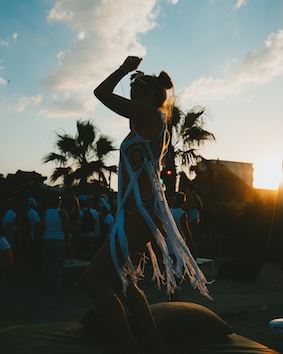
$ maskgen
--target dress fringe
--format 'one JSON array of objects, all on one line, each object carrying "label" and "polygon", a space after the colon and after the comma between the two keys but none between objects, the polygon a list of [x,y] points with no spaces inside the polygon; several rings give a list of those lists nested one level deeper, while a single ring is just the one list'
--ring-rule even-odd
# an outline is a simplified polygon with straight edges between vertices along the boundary
[{"label": "dress fringe", "polygon": [[[156,171],[152,162],[144,158],[143,166],[134,172],[129,162],[121,149],[121,157],[130,177],[130,181],[123,195],[122,194],[123,187],[122,174],[119,172],[118,185],[118,194],[116,220],[110,236],[110,249],[113,262],[122,282],[125,297],[127,293],[127,287],[130,281],[137,286],[138,280],[144,276],[144,267],[141,266],[135,267],[132,262],[129,252],[127,239],[124,228],[125,212],[124,205],[130,193],[134,193],[137,208],[149,226],[156,242],[161,251],[162,257],[162,267],[163,271],[161,271],[158,259],[151,245],[148,245],[148,250],[152,264],[153,270],[152,278],[157,284],[158,288],[165,284],[169,298],[174,293],[177,288],[176,277],[182,280],[187,276],[193,288],[198,289],[202,295],[212,299],[206,286],[209,283],[198,266],[189,249],[179,231],[169,208],[160,178]],[[146,171],[152,183],[152,187],[154,194],[154,211],[155,215],[162,223],[166,234],[164,236],[154,222],[148,212],[143,203],[137,181],[142,168]],[[117,239],[125,259],[125,264],[120,265],[117,258],[116,245]],[[169,253],[167,243],[169,244],[175,259],[174,263]]]}]

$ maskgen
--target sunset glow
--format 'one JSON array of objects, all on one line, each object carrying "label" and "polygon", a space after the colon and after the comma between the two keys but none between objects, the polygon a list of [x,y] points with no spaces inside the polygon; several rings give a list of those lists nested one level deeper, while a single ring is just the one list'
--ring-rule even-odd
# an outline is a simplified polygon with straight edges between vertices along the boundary
[{"label": "sunset glow", "polygon": [[265,189],[270,189],[277,190],[280,182],[282,181],[282,160],[278,157],[271,158],[265,158],[258,161],[254,163],[254,188]]}]

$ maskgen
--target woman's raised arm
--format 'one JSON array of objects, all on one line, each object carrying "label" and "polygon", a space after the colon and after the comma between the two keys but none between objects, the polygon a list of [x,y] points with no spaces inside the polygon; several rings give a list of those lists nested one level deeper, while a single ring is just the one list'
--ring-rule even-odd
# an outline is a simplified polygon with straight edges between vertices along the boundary
[{"label": "woman's raised arm", "polygon": [[129,56],[120,67],[105,79],[94,91],[94,95],[106,106],[117,113],[121,115],[129,118],[134,112],[132,112],[133,108],[130,100],[120,96],[113,93],[114,89],[121,79],[130,72],[137,69],[142,59],[138,57],[134,56]]}]

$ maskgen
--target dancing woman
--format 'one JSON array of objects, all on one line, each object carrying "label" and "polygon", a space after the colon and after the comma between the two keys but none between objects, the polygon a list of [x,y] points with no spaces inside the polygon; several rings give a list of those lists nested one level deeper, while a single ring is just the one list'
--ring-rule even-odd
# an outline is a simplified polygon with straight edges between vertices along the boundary
[{"label": "dancing woman", "polygon": [[[101,83],[94,91],[95,96],[106,106],[116,113],[130,120],[130,132],[121,144],[118,184],[118,199],[116,221],[109,239],[95,256],[83,277],[84,287],[98,309],[118,336],[125,353],[170,354],[170,350],[164,342],[157,329],[148,303],[143,293],[138,287],[137,282],[143,276],[142,256],[147,246],[153,266],[154,277],[158,285],[166,284],[168,294],[174,293],[177,287],[175,276],[187,276],[194,287],[199,289],[202,294],[209,297],[206,286],[207,281],[198,267],[177,228],[167,204],[160,178],[160,162],[165,153],[168,142],[167,120],[171,118],[167,100],[167,90],[173,88],[172,81],[166,72],[162,71],[159,76],[144,75],[138,71],[132,75],[130,99],[125,98],[113,93],[115,87],[125,75],[137,69],[141,61],[138,57],[128,56],[122,65]],[[131,313],[131,317],[138,323],[142,337],[141,342],[135,337],[130,326],[125,311],[124,302]],[[158,260],[151,246],[151,242],[155,242],[159,246],[162,256],[162,270],[160,269]],[[166,239],[172,249],[176,260],[173,264],[168,251]]]}]

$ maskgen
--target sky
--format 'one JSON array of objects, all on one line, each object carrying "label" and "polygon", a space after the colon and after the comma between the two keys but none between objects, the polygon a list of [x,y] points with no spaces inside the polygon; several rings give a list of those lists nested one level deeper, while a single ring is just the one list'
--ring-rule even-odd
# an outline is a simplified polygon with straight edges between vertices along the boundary
[{"label": "sky", "polygon": [[[197,105],[206,107],[205,129],[215,134],[216,142],[206,142],[198,151],[204,158],[252,163],[254,168],[254,188],[277,189],[280,177],[283,158],[283,25],[282,20],[283,0],[0,0],[0,108],[1,130],[0,173],[5,176],[18,170],[35,171],[48,177],[56,166],[52,163],[42,164],[42,157],[55,149],[56,133],[76,134],[76,120],[92,120],[102,133],[111,136],[117,148],[128,132],[128,121],[105,108],[93,95],[93,89],[109,74],[121,65],[128,55],[135,55],[143,58],[139,69],[148,74],[158,74],[163,69],[171,76],[180,107],[185,112]],[[129,97],[129,75],[118,84],[116,93]],[[118,164],[118,153],[108,159],[109,165]]]}]

